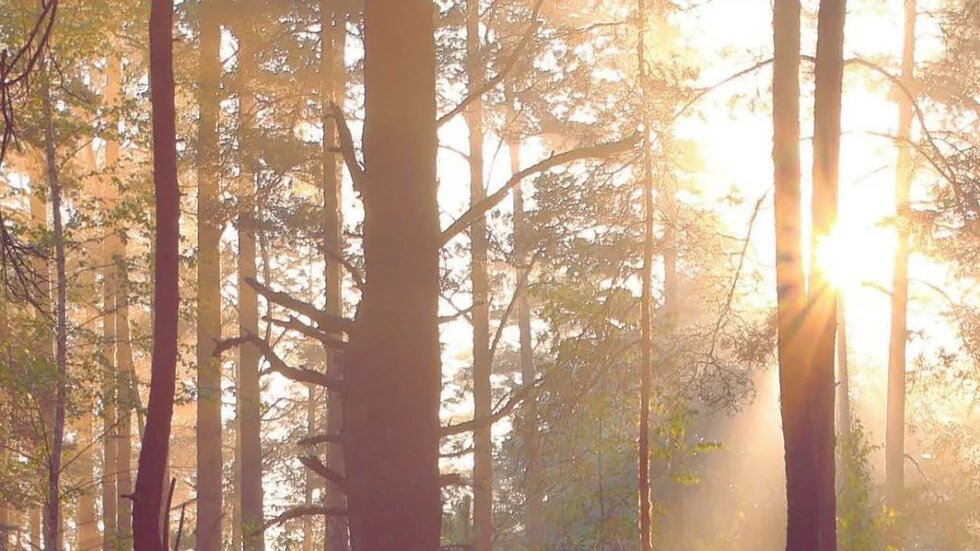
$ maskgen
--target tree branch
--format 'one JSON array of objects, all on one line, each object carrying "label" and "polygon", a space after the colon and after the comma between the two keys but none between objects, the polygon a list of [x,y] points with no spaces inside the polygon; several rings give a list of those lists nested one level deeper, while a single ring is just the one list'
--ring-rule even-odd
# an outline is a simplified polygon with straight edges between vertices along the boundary
[{"label": "tree branch", "polygon": [[343,508],[334,508],[319,506],[298,506],[287,510],[265,523],[255,534],[263,532],[273,527],[279,526],[289,521],[310,516],[347,516],[347,510]]},{"label": "tree branch", "polygon": [[316,474],[329,481],[342,491],[346,491],[346,480],[344,476],[322,463],[319,458],[312,456],[300,456],[298,459],[302,464],[311,470]]},{"label": "tree branch", "polygon": [[517,406],[539,389],[544,379],[538,379],[534,384],[525,386],[515,391],[511,392],[508,399],[502,405],[498,405],[489,417],[477,418],[460,423],[441,427],[440,436],[446,437],[468,432],[491,425],[510,414]]},{"label": "tree branch", "polygon": [[269,301],[308,317],[317,323],[321,330],[331,333],[348,333],[353,329],[354,321],[328,313],[309,303],[300,300],[286,293],[275,291],[251,277],[247,277],[244,281]]},{"label": "tree branch", "polygon": [[527,177],[573,161],[590,158],[600,158],[631,149],[639,142],[640,135],[635,133],[619,141],[602,143],[590,146],[575,149],[552,155],[545,159],[512,175],[508,181],[499,189],[471,207],[442,232],[441,239],[441,245],[445,245],[454,237],[464,231],[481,217],[500,203],[512,189],[522,182]]},{"label": "tree branch", "polygon": [[519,60],[524,56],[524,51],[535,33],[540,23],[538,15],[544,0],[538,0],[534,6],[530,24],[519,42],[498,73],[484,83],[477,89],[470,92],[460,103],[437,119],[437,127],[441,126],[467,109],[470,104],[481,97],[502,82],[514,68]]},{"label": "tree branch", "polygon": [[308,436],[299,440],[297,445],[304,446],[313,446],[325,443],[336,444],[341,444],[342,440],[340,434],[318,434],[314,435]]},{"label": "tree branch", "polygon": [[355,191],[359,192],[364,189],[364,169],[357,160],[354,147],[352,135],[343,112],[341,108],[335,103],[331,102],[329,106],[331,116],[335,121],[339,144],[338,148],[350,173]]},{"label": "tree branch", "polygon": [[214,355],[219,356],[225,351],[234,347],[247,343],[255,345],[270,364],[269,372],[275,372],[293,381],[321,386],[342,393],[342,381],[330,377],[317,371],[306,368],[298,368],[290,366],[276,354],[269,343],[265,340],[253,334],[248,334],[241,336],[217,341]]},{"label": "tree branch", "polygon": [[298,332],[307,337],[318,341],[324,345],[332,349],[343,350],[348,347],[348,343],[305,323],[299,319],[290,315],[288,320],[283,320],[269,316],[264,316],[263,320],[280,327]]}]

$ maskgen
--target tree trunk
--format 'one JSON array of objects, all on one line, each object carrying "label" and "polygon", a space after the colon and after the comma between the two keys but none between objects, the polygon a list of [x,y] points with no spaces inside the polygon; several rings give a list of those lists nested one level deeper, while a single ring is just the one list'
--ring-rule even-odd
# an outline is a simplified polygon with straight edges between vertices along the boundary
[{"label": "tree trunk", "polygon": [[[118,381],[119,377],[115,360],[118,316],[118,280],[117,253],[122,248],[118,236],[114,230],[109,232],[103,245],[103,308],[106,313],[103,319],[103,344],[102,353],[105,366],[103,389],[103,400],[104,416],[103,420],[104,440],[102,499],[103,540],[102,551],[115,551],[118,534],[117,523],[118,505],[117,477],[118,470],[117,451],[117,423]],[[105,104],[113,108],[118,107],[120,88],[120,59],[111,55],[107,60]],[[105,171],[118,169],[119,143],[110,135],[105,147]],[[106,211],[111,212],[118,200],[114,182],[109,177],[103,177],[103,191]],[[113,116],[110,122],[119,122]],[[118,129],[113,125],[113,132]]]},{"label": "tree trunk", "polygon": [[[911,99],[899,90],[897,94],[899,111],[895,198],[897,241],[893,269],[888,367],[885,475],[885,492],[886,506],[896,514],[903,509],[904,485],[905,391],[909,246],[909,216],[911,212],[909,204],[909,194],[913,172],[911,158],[911,130],[913,111]],[[914,76],[914,65],[916,0],[905,0],[905,14],[901,80],[908,90],[912,88]],[[889,530],[890,544],[901,547],[901,539],[894,530]]]},{"label": "tree trunk", "polygon": [[[322,157],[323,231],[325,268],[326,310],[333,315],[343,316],[343,275],[338,256],[343,254],[344,248],[342,238],[343,219],[342,208],[342,166],[334,150],[337,145],[335,120],[330,116],[330,102],[343,108],[346,92],[346,66],[344,61],[346,48],[346,16],[342,11],[334,10],[332,0],[322,0],[321,5],[321,110],[324,135]],[[350,547],[346,519],[339,515],[328,515],[324,517],[325,529],[324,548],[328,551],[345,551]],[[325,430],[329,434],[340,434],[343,408],[341,392],[327,391],[327,418]],[[327,466],[341,475],[345,473],[343,451],[338,444],[326,444]],[[325,488],[326,492],[325,506],[330,509],[346,508],[346,496],[339,489],[328,484]],[[339,379],[343,377],[340,364],[331,348],[324,347],[327,375]]]},{"label": "tree trunk", "polygon": [[364,6],[365,88],[364,158],[366,166],[363,194],[365,206],[364,249],[367,284],[360,307],[344,373],[345,405],[343,416],[344,451],[352,547],[357,551],[431,551],[439,548],[442,515],[438,465],[440,420],[441,366],[437,317],[440,235],[435,167],[436,141],[434,11],[429,0],[367,1]]},{"label": "tree trunk", "polygon": [[[251,151],[251,134],[255,127],[256,106],[254,97],[249,89],[251,70],[255,63],[254,54],[247,38],[248,32],[244,27],[238,34],[239,52],[239,120],[240,168],[238,198],[239,202],[238,241],[239,323],[241,335],[258,335],[258,304],[256,291],[244,282],[247,278],[255,279],[257,275],[255,201],[255,165],[251,159],[255,152]],[[261,529],[264,523],[263,508],[260,394],[258,349],[253,343],[245,342],[239,348],[238,411],[240,420],[241,442],[240,490],[243,548],[247,551],[263,551],[264,537]]]},{"label": "tree trunk", "polygon": [[[527,224],[525,214],[523,185],[519,184],[513,190],[514,228],[514,258],[518,264],[516,272],[516,285],[520,356],[520,365],[524,387],[528,388],[533,385],[537,375],[533,357],[533,347],[531,325],[531,313],[527,293],[529,269]],[[525,515],[526,539],[529,551],[542,551],[545,546],[545,528],[540,468],[537,399],[533,394],[524,400],[524,428],[523,433],[525,456],[524,486],[526,507]],[[512,137],[508,142],[511,175],[520,171],[520,141]]]},{"label": "tree trunk", "polygon": [[[471,265],[473,348],[473,384],[474,418],[489,418],[492,412],[489,307],[490,296],[487,257],[488,242],[485,216],[481,216],[470,228],[471,252]],[[492,444],[491,424],[485,424],[474,430],[473,503],[473,540],[471,548],[475,551],[490,551],[493,540],[493,505]],[[469,136],[470,200],[474,206],[485,198],[483,146],[484,140],[482,98],[475,98],[470,104],[466,114]],[[468,87],[472,95],[483,85],[483,76],[479,27],[479,0],[466,0],[466,34]]]},{"label": "tree trunk", "polygon": [[198,373],[197,428],[197,513],[196,548],[200,551],[221,551],[222,476],[221,363],[214,355],[216,343],[221,337],[220,246],[221,222],[218,218],[220,207],[218,123],[220,63],[219,53],[220,33],[216,0],[208,0],[200,5],[200,21],[199,108],[197,181],[198,185],[197,357]]},{"label": "tree trunk", "polygon": [[55,363],[57,370],[54,404],[54,414],[48,460],[48,481],[44,520],[45,547],[46,551],[59,551],[61,547],[60,481],[66,410],[67,358],[67,281],[65,265],[65,249],[61,205],[62,197],[56,153],[57,144],[54,129],[49,76],[46,66],[42,84],[42,106],[44,121],[44,135],[48,190],[50,195],[55,253]]},{"label": "tree trunk", "polygon": [[116,457],[117,465],[118,515],[117,519],[118,541],[117,545],[129,546],[133,536],[131,529],[133,504],[132,500],[122,496],[132,495],[132,455],[133,451],[132,436],[132,412],[134,407],[139,407],[138,398],[134,396],[135,372],[133,361],[130,329],[129,324],[129,279],[125,263],[126,253],[126,243],[119,242],[115,258],[117,263],[116,328],[116,363],[118,370],[117,393],[117,443]]},{"label": "tree trunk", "polygon": [[164,479],[167,463],[175,391],[179,297],[179,192],[177,178],[173,53],[173,0],[152,0],[150,19],[150,85],[152,108],[153,161],[156,214],[154,287],[153,345],[150,392],[146,426],[140,451],[133,508],[134,551],[164,551],[161,509],[164,499]]},{"label": "tree trunk", "polygon": [[807,323],[812,329],[810,359],[812,406],[810,424],[814,437],[817,483],[817,514],[814,518],[818,525],[817,550],[832,551],[836,549],[835,439],[834,428],[834,359],[836,324],[837,292],[820,268],[815,256],[819,244],[829,237],[837,221],[844,29],[846,0],[821,0],[818,15],[818,32],[815,74],[814,143],[811,255],[807,295]]},{"label": "tree trunk", "polygon": [[649,136],[651,131],[646,92],[645,80],[647,76],[646,69],[645,37],[646,23],[646,0],[637,0],[638,31],[637,48],[638,75],[641,82],[642,100],[640,105],[643,131],[642,144],[643,156],[642,160],[643,232],[641,279],[641,331],[640,388],[638,454],[638,489],[640,542],[642,551],[650,551],[652,547],[652,511],[650,469],[651,457],[649,436],[651,416],[650,408],[653,346],[652,323],[652,272],[654,241],[653,221],[654,217],[652,160]]},{"label": "tree trunk", "polygon": [[839,438],[848,438],[851,432],[851,410],[849,396],[849,373],[845,314],[843,293],[838,299],[837,324],[837,341],[836,345],[837,355],[837,412],[838,416],[837,423]]},{"label": "tree trunk", "polygon": [[774,2],[773,142],[776,260],[778,357],[781,413],[785,455],[787,514],[787,551],[810,551],[818,549],[816,477],[809,399],[810,375],[805,351],[807,343],[803,329],[806,313],[806,294],[802,259],[800,131],[800,4],[798,0]]}]

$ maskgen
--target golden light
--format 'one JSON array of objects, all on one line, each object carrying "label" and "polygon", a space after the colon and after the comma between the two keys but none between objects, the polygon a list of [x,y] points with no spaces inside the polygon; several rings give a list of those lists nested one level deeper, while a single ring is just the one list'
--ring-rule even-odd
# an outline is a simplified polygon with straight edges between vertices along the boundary
[{"label": "golden light", "polygon": [[870,284],[886,287],[890,287],[891,270],[896,246],[896,237],[891,227],[879,225],[870,226],[860,226],[842,221],[837,224],[829,236],[818,245],[816,260],[819,268],[834,286],[845,292]]}]

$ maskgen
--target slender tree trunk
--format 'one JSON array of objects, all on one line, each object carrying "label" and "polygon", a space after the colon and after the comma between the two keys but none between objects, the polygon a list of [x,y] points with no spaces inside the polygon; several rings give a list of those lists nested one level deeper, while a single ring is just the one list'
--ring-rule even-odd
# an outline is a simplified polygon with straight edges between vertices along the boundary
[{"label": "slender tree trunk", "polygon": [[[118,534],[117,526],[118,498],[117,475],[118,471],[117,450],[118,428],[117,410],[119,377],[115,360],[119,301],[117,254],[121,247],[119,238],[115,231],[110,230],[103,245],[103,308],[106,313],[103,319],[103,342],[102,353],[105,366],[103,389],[103,419],[104,441],[102,499],[103,540],[102,551],[115,551]],[[120,61],[118,57],[112,56],[107,59],[105,102],[111,109],[119,106],[118,98],[120,90]],[[110,136],[105,147],[105,171],[118,170],[119,142]],[[103,177],[103,190],[106,210],[111,212],[117,201],[117,192],[111,178]],[[109,121],[118,121],[114,116]],[[112,127],[113,133],[118,128]]]},{"label": "slender tree trunk", "polygon": [[[523,188],[519,183],[513,190],[514,228],[514,258],[518,264],[516,272],[516,284],[521,373],[524,387],[529,387],[533,385],[537,375],[533,357],[533,348],[531,324],[531,312],[527,294],[529,270],[527,223],[525,213]],[[537,399],[533,394],[524,400],[524,428],[523,433],[525,456],[524,488],[526,505],[525,520],[527,545],[530,551],[542,551],[545,546],[545,528],[540,468]],[[516,174],[520,169],[520,141],[512,137],[508,142],[511,174]]]},{"label": "slender tree trunk", "polygon": [[434,11],[429,0],[367,1],[364,6],[365,90],[364,158],[366,166],[363,194],[365,206],[364,247],[367,287],[364,291],[344,373],[345,404],[343,420],[346,481],[352,548],[356,551],[431,551],[439,548],[442,516],[438,465],[440,420],[441,365],[437,318],[440,236],[435,167],[436,143]]},{"label": "slender tree trunk", "polygon": [[[93,438],[94,408],[96,403],[87,397],[82,404],[82,414],[75,424],[77,432],[76,445],[78,449],[75,461],[82,474],[78,481],[79,491],[76,502],[75,517],[75,550],[93,551],[99,547],[99,538],[94,487],[89,485],[94,476],[94,465],[93,452],[95,445]],[[82,149],[83,168],[85,175],[83,192],[94,197],[98,194],[98,187],[93,180],[98,170],[95,153],[90,143]],[[89,292],[96,290],[95,271],[85,270],[81,277],[81,285]],[[89,315],[98,316],[99,312],[94,296],[87,309]],[[90,254],[89,258],[98,258],[99,254]],[[97,251],[86,251],[86,253],[94,253]]]},{"label": "slender tree trunk", "polygon": [[650,551],[652,547],[652,511],[650,469],[651,457],[649,436],[651,416],[650,408],[653,346],[652,323],[652,272],[654,240],[653,222],[654,218],[652,157],[649,136],[651,132],[645,82],[647,77],[645,44],[646,16],[646,0],[637,0],[638,29],[637,50],[638,76],[641,82],[642,95],[641,112],[643,132],[642,186],[644,223],[641,276],[641,308],[640,411],[638,449],[638,481],[640,542],[642,551]]},{"label": "slender tree trunk", "polygon": [[134,396],[133,390],[135,378],[129,322],[129,279],[125,264],[126,244],[120,241],[116,253],[117,270],[116,323],[116,364],[118,369],[117,394],[118,399],[117,412],[117,437],[116,441],[117,481],[118,498],[117,505],[117,516],[118,545],[129,546],[133,536],[131,531],[133,504],[132,500],[124,496],[130,496],[133,491],[132,479],[133,475],[132,460],[133,451],[132,436],[132,412],[134,407],[139,407],[138,398]]},{"label": "slender tree trunk", "polygon": [[[489,418],[492,409],[491,376],[492,369],[489,346],[489,303],[490,297],[487,258],[488,245],[485,218],[481,216],[470,228],[473,344],[473,393],[475,418]],[[473,505],[473,547],[474,551],[490,551],[493,540],[493,507],[492,442],[491,425],[487,424],[474,430]],[[466,116],[469,132],[470,205],[475,205],[485,198],[483,146],[484,140],[482,99],[478,98],[470,103]],[[479,0],[467,0],[466,30],[468,87],[472,92],[479,89],[483,82],[480,36]]]},{"label": "slender tree trunk", "polygon": [[815,452],[813,448],[809,393],[810,376],[806,351],[807,341],[803,333],[806,310],[806,295],[802,253],[801,207],[800,118],[800,4],[798,0],[774,2],[773,151],[775,193],[777,320],[780,402],[785,455],[787,511],[787,551],[812,551],[817,549],[818,535],[816,517],[817,505]]},{"label": "slender tree trunk", "polygon": [[839,438],[849,438],[851,431],[851,410],[849,396],[849,375],[847,341],[843,293],[838,300],[837,323],[837,410],[838,418],[837,422]]},{"label": "slender tree trunk", "polygon": [[215,356],[215,346],[221,335],[220,247],[221,222],[218,218],[220,189],[218,164],[219,146],[218,126],[220,62],[219,55],[220,32],[216,0],[206,0],[200,7],[199,109],[197,181],[198,185],[197,341],[198,389],[197,414],[197,512],[196,549],[200,551],[221,551],[222,476],[221,363]]},{"label": "slender tree trunk", "polygon": [[[240,209],[238,227],[239,252],[238,261],[239,301],[238,310],[241,335],[258,335],[258,302],[255,290],[245,283],[246,279],[253,279],[257,277],[255,201],[255,165],[251,159],[250,141],[255,125],[256,108],[254,96],[249,89],[251,69],[256,61],[248,37],[248,29],[242,28],[238,34],[239,50],[239,120],[240,168],[238,196]],[[258,350],[253,343],[243,343],[239,348],[238,410],[240,422],[241,440],[240,496],[243,546],[246,551],[261,551],[265,548],[262,528],[264,521],[263,508],[260,394],[258,361]]]},{"label": "slender tree trunk", "polygon": [[51,200],[55,262],[55,363],[57,370],[54,405],[54,415],[48,461],[48,482],[44,520],[45,550],[50,551],[61,550],[60,480],[62,465],[62,453],[65,427],[67,371],[67,281],[65,265],[65,241],[61,211],[62,197],[56,153],[57,144],[54,129],[49,76],[46,71],[42,85],[42,106],[44,121],[44,135],[48,190]]},{"label": "slender tree trunk", "polygon": [[152,111],[154,185],[156,202],[156,232],[154,278],[153,346],[149,403],[145,432],[140,451],[133,510],[134,551],[164,551],[161,511],[165,497],[164,477],[167,465],[175,391],[179,297],[179,191],[177,183],[176,144],[173,57],[173,0],[152,0],[150,19],[150,84]]},{"label": "slender tree trunk", "polygon": [[[811,255],[830,234],[837,220],[844,30],[846,0],[821,0],[818,15],[818,32],[815,75],[814,143]],[[836,326],[837,292],[820,269],[815,257],[811,256],[807,300],[807,318],[814,332],[811,339],[812,407],[811,427],[814,432],[815,454],[817,465],[817,513],[818,533],[817,550],[834,551],[836,546],[835,438],[834,429],[834,357]]]},{"label": "slender tree trunk", "polygon": [[30,547],[32,549],[42,549],[41,534],[41,511],[36,508],[32,508],[29,513],[29,519]]},{"label": "slender tree trunk", "polygon": [[[342,168],[334,149],[337,145],[335,120],[330,116],[330,102],[343,108],[346,92],[346,68],[344,59],[346,47],[346,14],[335,9],[335,1],[323,0],[321,4],[321,101],[322,123],[324,132],[322,158],[323,229],[325,268],[326,310],[333,315],[343,316],[343,274],[337,257],[343,253],[342,229],[343,225],[342,202]],[[343,516],[329,515],[324,518],[325,528],[324,546],[327,551],[344,551],[349,548],[347,522]],[[329,434],[340,434],[343,414],[342,393],[327,390],[327,418],[325,430]],[[326,449],[327,465],[342,476],[345,471],[343,451],[338,444],[328,444]],[[346,496],[338,488],[327,485],[325,504],[330,509],[346,508]],[[341,367],[332,349],[324,347],[327,375],[337,379],[343,378]]]},{"label": "slender tree trunk", "polygon": [[[887,395],[885,494],[887,508],[897,513],[903,509],[904,483],[905,394],[909,245],[909,194],[913,172],[911,158],[911,131],[913,112],[911,100],[903,92],[898,92],[899,115],[895,197],[897,232],[898,237],[893,266]],[[901,80],[908,90],[912,88],[914,77],[914,65],[916,0],[905,0],[905,14]],[[891,544],[900,547],[902,541],[896,531],[890,530],[889,537]]]}]

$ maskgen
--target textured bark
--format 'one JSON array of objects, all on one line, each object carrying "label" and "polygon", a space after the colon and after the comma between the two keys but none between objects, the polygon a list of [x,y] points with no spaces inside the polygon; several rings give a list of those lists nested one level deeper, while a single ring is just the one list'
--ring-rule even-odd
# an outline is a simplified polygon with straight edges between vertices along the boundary
[{"label": "textured bark", "polygon": [[[346,14],[333,10],[334,1],[322,0],[321,5],[321,109],[324,134],[322,155],[323,233],[325,267],[326,311],[335,316],[343,316],[343,275],[341,265],[336,256],[343,253],[342,229],[343,225],[342,204],[342,164],[337,154],[336,123],[330,113],[330,102],[343,108],[346,92],[346,67],[344,62],[346,47]],[[325,515],[325,550],[330,551],[344,551],[350,547],[346,517],[339,515]],[[326,434],[340,434],[343,411],[342,394],[335,391],[327,391],[327,409]],[[327,466],[341,475],[345,472],[342,448],[335,444],[326,446]],[[342,491],[327,484],[325,506],[329,510],[346,509],[346,497]],[[344,376],[334,350],[325,345],[324,349],[327,376],[339,380]]]},{"label": "textured bark", "polygon": [[[254,288],[244,283],[247,278],[255,279],[257,275],[255,220],[255,166],[253,159],[255,152],[251,151],[251,133],[255,130],[256,101],[250,89],[250,74],[256,60],[247,34],[251,31],[243,26],[237,29],[239,65],[239,117],[240,171],[238,185],[239,212],[238,231],[239,330],[241,335],[258,335],[258,300]],[[263,508],[260,395],[258,350],[252,342],[246,342],[239,347],[238,411],[241,435],[240,493],[243,548],[247,551],[263,551],[264,539],[261,529],[264,523]]]},{"label": "textured bark", "polygon": [[[117,481],[118,464],[117,459],[117,384],[118,376],[115,359],[117,334],[118,273],[116,254],[122,248],[117,234],[113,231],[108,234],[103,245],[103,310],[107,313],[103,319],[103,343],[102,352],[105,369],[103,385],[103,427],[104,433],[103,454],[102,507],[103,535],[102,551],[114,551],[118,535],[117,524],[118,500]],[[114,56],[107,58],[105,104],[111,107],[117,106],[120,89],[120,59]],[[105,148],[105,168],[107,172],[116,170],[119,153],[119,143],[110,137]],[[103,193],[106,209],[111,212],[117,201],[117,192],[111,178],[103,177]]]},{"label": "textured bark", "polygon": [[364,131],[365,189],[364,253],[367,283],[345,361],[343,431],[352,548],[358,551],[430,551],[440,548],[441,506],[438,461],[441,372],[437,317],[440,235],[435,167],[436,142],[434,12],[428,0],[367,1],[364,8],[365,56],[365,120]]},{"label": "textured bark", "polygon": [[129,322],[129,286],[127,270],[125,265],[126,247],[124,243],[118,241],[118,247],[114,253],[117,271],[116,320],[116,335],[117,397],[117,436],[116,441],[117,483],[117,545],[129,547],[133,535],[131,531],[133,503],[130,499],[121,496],[131,496],[133,489],[133,479],[132,457],[133,453],[132,414],[133,408],[139,406],[138,401],[134,395],[135,376]]},{"label": "textured bark", "polygon": [[780,401],[785,458],[787,512],[787,551],[809,551],[817,549],[816,496],[816,466],[808,396],[810,375],[807,363],[807,343],[803,333],[806,304],[802,251],[801,217],[800,108],[800,4],[798,0],[787,0],[774,3],[773,141],[777,307],[777,322]]},{"label": "textured bark", "polygon": [[61,504],[60,483],[66,410],[67,360],[67,281],[65,263],[65,242],[61,210],[61,189],[56,152],[57,145],[54,127],[50,89],[47,72],[42,81],[42,109],[44,121],[44,142],[47,182],[52,214],[52,225],[55,254],[55,365],[57,369],[54,392],[53,415],[47,461],[48,473],[44,520],[45,551],[58,551],[62,548],[61,533]]},{"label": "textured bark", "polygon": [[816,56],[813,155],[813,176],[811,250],[807,295],[807,324],[813,331],[807,337],[812,344],[810,369],[812,377],[810,389],[812,396],[810,425],[813,432],[816,467],[816,516],[812,519],[819,525],[815,550],[836,551],[836,510],[834,409],[834,358],[838,293],[822,271],[814,255],[820,244],[829,237],[837,221],[844,30],[846,0],[821,0],[818,15],[818,34]]},{"label": "textured bark", "polygon": [[[642,156],[643,236],[641,277],[641,301],[640,382],[638,454],[638,515],[641,551],[652,550],[652,511],[650,469],[651,457],[649,436],[651,416],[650,408],[653,346],[652,323],[652,272],[654,241],[653,221],[654,217],[652,158],[649,138],[651,130],[647,101],[646,87],[641,85],[642,93],[641,113],[643,130],[642,143]],[[637,45],[637,59],[639,80],[644,83],[646,79],[645,33],[646,29],[646,0],[637,0],[637,18],[639,22]]]},{"label": "textured bark", "polygon": [[[907,322],[910,206],[909,194],[913,173],[911,158],[911,129],[913,117],[913,108],[910,98],[905,94],[899,92],[895,202],[897,229],[897,243],[893,267],[888,367],[886,439],[885,450],[885,492],[886,506],[898,513],[903,509],[905,446],[905,405]],[[912,89],[914,82],[914,65],[916,0],[905,0],[905,14],[901,80],[907,89]],[[896,531],[889,532],[890,544],[900,547],[901,541]]]},{"label": "textured bark", "polygon": [[154,282],[153,346],[149,403],[145,430],[139,457],[138,472],[133,499],[133,519],[134,551],[164,551],[161,512],[165,497],[165,474],[167,465],[175,391],[179,294],[179,193],[177,175],[173,58],[173,0],[152,0],[150,17],[150,85],[152,112],[153,161],[156,216]]},{"label": "textured bark", "polygon": [[[481,216],[470,226],[471,256],[471,280],[473,305],[471,315],[473,334],[472,342],[474,418],[488,418],[492,413],[489,308],[490,297],[487,258],[488,243],[485,216]],[[483,424],[474,431],[473,503],[473,539],[471,547],[475,551],[490,551],[493,540],[492,424]],[[471,206],[478,204],[486,197],[483,150],[484,137],[483,122],[484,113],[482,98],[476,97],[469,105],[465,115],[469,130],[469,161]],[[479,0],[466,0],[467,77],[470,94],[475,93],[482,86],[483,78],[479,24]]]},{"label": "textured bark", "polygon": [[219,81],[221,70],[219,54],[220,34],[216,0],[207,0],[200,5],[199,109],[197,181],[198,185],[197,334],[198,395],[197,408],[197,509],[196,548],[200,551],[221,551],[222,477],[221,362],[214,354],[216,343],[221,337],[220,242],[221,224],[217,214],[220,210],[218,113],[219,109]]}]

